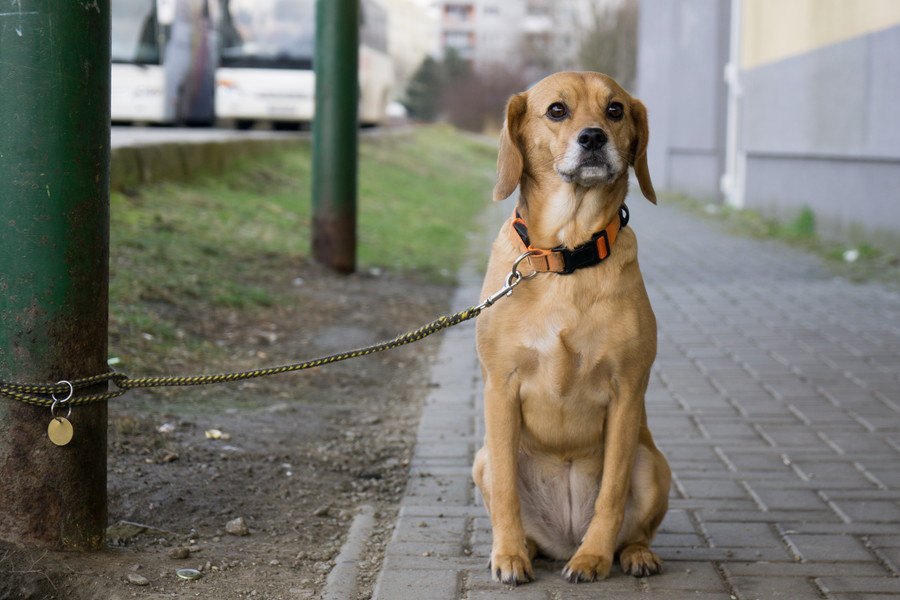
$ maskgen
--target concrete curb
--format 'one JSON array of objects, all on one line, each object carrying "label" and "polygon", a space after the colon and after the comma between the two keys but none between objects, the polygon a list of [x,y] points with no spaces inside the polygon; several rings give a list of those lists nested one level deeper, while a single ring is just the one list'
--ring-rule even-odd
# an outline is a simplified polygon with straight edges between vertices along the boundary
[{"label": "concrete curb", "polygon": [[345,543],[335,561],[335,565],[327,577],[322,598],[324,600],[348,600],[356,597],[358,588],[357,579],[359,570],[358,565],[375,523],[375,508],[370,505],[362,505],[352,523]]},{"label": "concrete curb", "polygon": [[150,184],[172,181],[185,181],[202,174],[213,175],[222,173],[241,159],[261,156],[298,147],[307,141],[301,138],[289,139],[243,139],[197,142],[168,142],[156,144],[116,147],[111,150],[110,189],[119,192]]}]

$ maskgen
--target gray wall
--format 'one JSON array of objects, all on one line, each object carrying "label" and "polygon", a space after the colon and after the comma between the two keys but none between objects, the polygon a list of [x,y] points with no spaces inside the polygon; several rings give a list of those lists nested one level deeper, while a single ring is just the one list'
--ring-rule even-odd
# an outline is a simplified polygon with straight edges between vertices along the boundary
[{"label": "gray wall", "polygon": [[705,198],[720,198],[719,181],[724,168],[725,121],[727,90],[723,78],[723,70],[727,58],[730,10],[730,0],[640,0],[637,95],[648,107],[651,134],[648,155],[652,177],[659,188]]},{"label": "gray wall", "polygon": [[787,214],[805,206],[812,207],[825,229],[842,231],[857,223],[871,229],[900,231],[900,30],[897,26],[743,72],[744,104],[742,119],[743,148],[747,155],[745,199],[747,206]]},{"label": "gray wall", "polygon": [[[900,25],[742,72],[743,96],[740,126],[741,150],[746,154],[745,199],[746,206],[789,218],[806,205],[814,210],[821,231],[841,234],[854,229],[887,233],[889,242],[900,232]],[[720,199],[719,181],[724,171],[727,89],[722,75],[728,54],[730,0],[640,0],[637,95],[647,104],[652,132],[648,152],[652,177],[658,188],[706,199]]]}]

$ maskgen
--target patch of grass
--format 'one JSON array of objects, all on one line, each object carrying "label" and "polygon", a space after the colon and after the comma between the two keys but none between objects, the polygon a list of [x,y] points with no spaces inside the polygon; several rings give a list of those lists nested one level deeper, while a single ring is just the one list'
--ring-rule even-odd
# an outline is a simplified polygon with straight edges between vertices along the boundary
[{"label": "patch of grass", "polygon": [[[223,353],[190,326],[211,311],[230,311],[249,317],[284,301],[285,284],[296,276],[310,245],[311,195],[311,143],[305,140],[292,150],[240,164],[223,176],[207,177],[194,182],[151,186],[129,195],[114,193],[111,200],[111,352],[126,364],[136,366],[137,355],[169,355],[175,346],[185,353],[197,353],[199,361]],[[430,127],[361,138],[360,147],[358,251],[360,269],[376,268],[405,272],[434,281],[451,282],[476,216],[488,204],[496,150],[449,127]]]},{"label": "patch of grass", "polygon": [[473,216],[488,206],[497,150],[443,126],[423,129],[413,136],[403,135],[385,137],[376,144],[364,143],[360,149],[360,261],[363,266],[380,266],[398,270],[413,270],[446,280],[454,274],[457,265],[468,244],[467,235],[473,230]]},{"label": "patch of grass", "polygon": [[738,209],[725,205],[714,204],[684,195],[670,193],[665,195],[665,200],[691,213],[714,219],[725,224],[731,232],[763,239],[776,239],[813,252],[827,259],[829,265],[836,273],[853,281],[877,280],[900,285],[900,257],[870,244],[825,239],[817,233],[815,213],[810,207],[803,207],[789,222],[767,217],[752,209]]},{"label": "patch of grass", "polygon": [[808,207],[804,206],[798,214],[790,221],[784,224],[774,226],[778,229],[779,236],[784,238],[802,241],[811,241],[816,239],[816,224],[814,212]]}]

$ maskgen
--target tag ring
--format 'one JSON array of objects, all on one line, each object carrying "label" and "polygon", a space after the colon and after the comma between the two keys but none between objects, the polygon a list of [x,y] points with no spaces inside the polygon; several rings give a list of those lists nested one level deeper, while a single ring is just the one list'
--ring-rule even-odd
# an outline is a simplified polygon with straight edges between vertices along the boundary
[{"label": "tag ring", "polygon": [[[52,393],[53,402],[51,406],[51,416],[54,418],[58,418],[55,413],[56,404],[66,404],[71,400],[74,394],[74,387],[72,383],[65,380],[57,382],[59,384],[66,384],[69,388],[69,394],[63,399],[58,399],[55,394]],[[72,409],[71,403],[68,406],[68,411],[64,418],[68,419],[71,415]]]}]

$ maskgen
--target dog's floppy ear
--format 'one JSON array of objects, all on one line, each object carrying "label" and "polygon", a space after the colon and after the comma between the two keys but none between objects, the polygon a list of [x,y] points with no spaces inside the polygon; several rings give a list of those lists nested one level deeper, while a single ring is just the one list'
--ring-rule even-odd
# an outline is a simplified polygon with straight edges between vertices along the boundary
[{"label": "dog's floppy ear", "polygon": [[493,191],[493,199],[497,201],[505,199],[510,196],[518,185],[524,169],[524,158],[519,139],[519,132],[526,108],[526,97],[523,93],[511,96],[506,109],[506,120],[500,135],[499,151],[497,165],[498,178]]},{"label": "dog's floppy ear", "polygon": [[655,191],[650,177],[647,159],[647,148],[649,136],[649,129],[647,112],[645,106],[638,100],[632,98],[631,105],[632,115],[635,127],[635,137],[632,143],[632,165],[643,195],[655,205],[657,202]]}]

